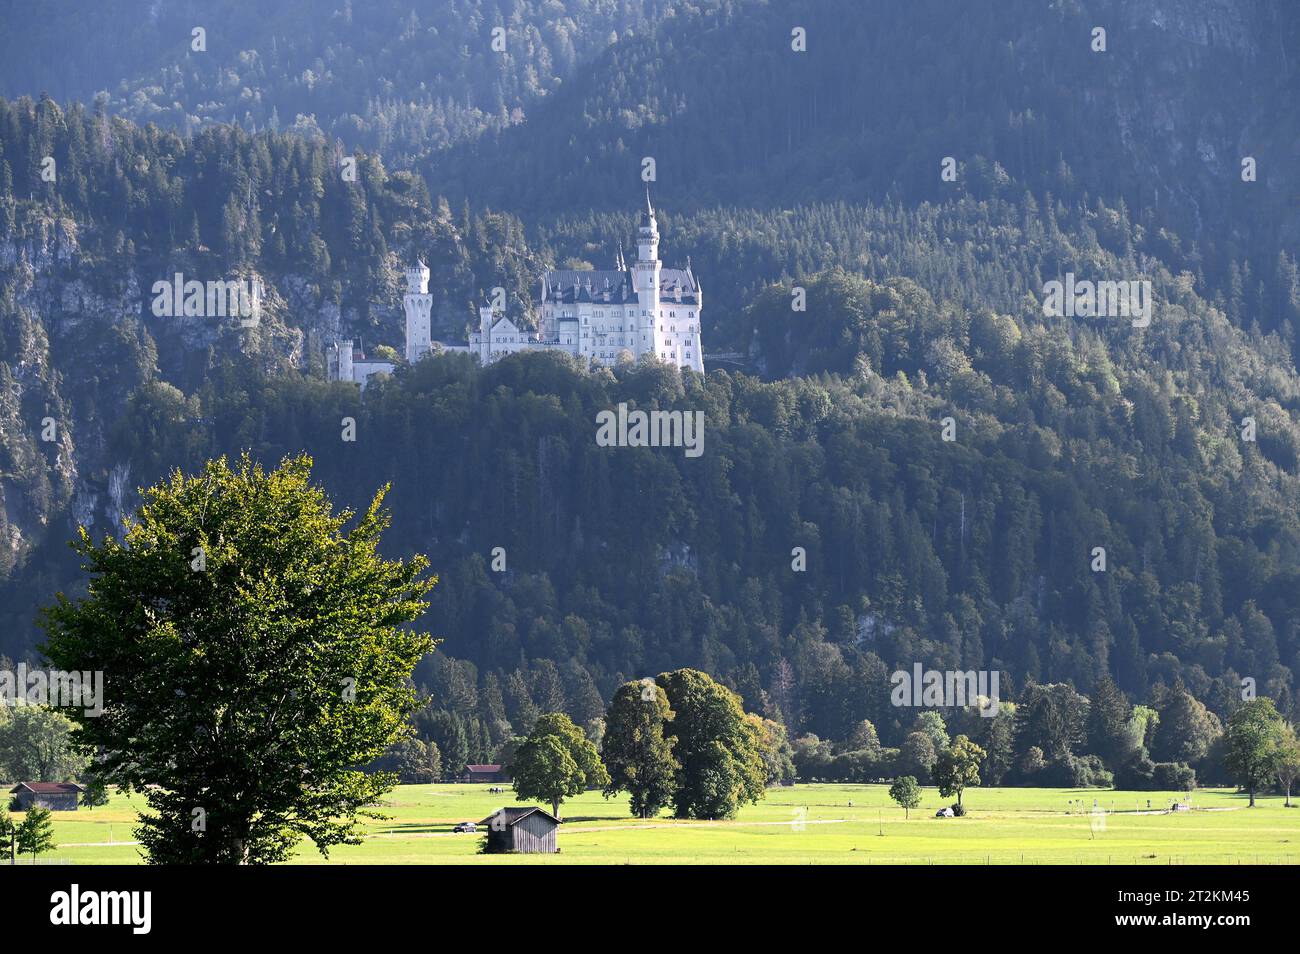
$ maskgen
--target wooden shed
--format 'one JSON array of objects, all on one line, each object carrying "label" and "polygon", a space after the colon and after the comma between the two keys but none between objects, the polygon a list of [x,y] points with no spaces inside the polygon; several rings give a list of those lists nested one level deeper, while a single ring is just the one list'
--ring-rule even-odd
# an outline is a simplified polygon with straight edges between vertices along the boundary
[{"label": "wooden shed", "polygon": [[44,808],[54,811],[77,811],[82,786],[72,783],[23,782],[11,789],[16,810],[25,811],[32,808]]},{"label": "wooden shed", "polygon": [[460,780],[467,783],[490,783],[508,781],[507,775],[500,764],[468,764]]},{"label": "wooden shed", "polygon": [[487,844],[486,849],[488,853],[558,853],[557,838],[559,819],[539,807],[508,807],[499,809],[480,823],[487,829]]}]

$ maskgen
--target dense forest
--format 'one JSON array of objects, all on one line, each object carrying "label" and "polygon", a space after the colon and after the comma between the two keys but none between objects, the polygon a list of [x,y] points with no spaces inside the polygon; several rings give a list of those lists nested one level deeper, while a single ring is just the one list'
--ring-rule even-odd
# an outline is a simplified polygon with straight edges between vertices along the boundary
[{"label": "dense forest", "polygon": [[[932,4],[882,6],[870,19],[836,16],[834,3],[731,2],[450,4],[467,33],[445,37],[388,4],[351,8],[301,30],[295,4],[271,14],[276,70],[224,53],[249,14],[208,30],[210,61],[189,52],[186,5],[105,26],[110,55],[80,59],[56,95],[0,100],[0,654],[36,659],[39,607],[85,583],[66,544],[78,524],[113,534],[160,475],[245,449],[268,464],[305,449],[332,498],[354,508],[391,482],[393,555],[427,554],[440,577],[424,627],[444,641],[416,675],[433,700],[418,722],[445,772],[496,758],[544,712],[564,711],[588,727],[626,680],[688,666],[710,672],[787,731],[801,775],[861,779],[924,763],[947,729],[889,701],[889,673],[912,667],[999,671],[1008,719],[944,713],[990,753],[986,778],[1094,785],[1118,774],[1135,786],[1223,776],[1215,742],[1249,681],[1294,719],[1300,652],[1300,298],[1294,208],[1279,200],[1294,169],[1294,118],[1261,119],[1296,74],[1274,37],[1300,24],[1293,11],[1261,4],[1150,23],[1118,4],[1057,3],[1035,18],[1013,3],[940,34],[912,29]],[[703,336],[709,350],[742,356],[701,376],[651,364],[588,369],[554,355],[518,356],[484,369],[463,354],[439,354],[358,389],[325,380],[325,350],[336,337],[402,350],[402,269],[419,255],[432,267],[436,333],[460,342],[485,288],[506,287],[510,314],[530,324],[532,283],[544,267],[605,267],[633,235],[642,156],[655,156],[664,257],[691,261],[704,286]],[[267,290],[259,325],[151,315],[149,288],[177,271],[196,278],[257,277]],[[1066,273],[1152,282],[1153,323],[1044,315],[1043,284]],[[705,413],[705,453],[595,446],[596,413],[619,404]],[[1085,40],[1094,11],[1110,16],[1114,74],[1081,97],[1072,78],[1098,68]],[[1155,78],[1180,63],[1189,78],[1162,125],[1145,120],[1157,91],[1132,84],[1139,59]],[[482,61],[496,19],[535,41],[489,82]],[[151,44],[160,29],[180,31],[180,46],[127,64],[130,44]],[[13,91],[49,44],[39,39],[0,78]],[[786,61],[793,15],[810,34],[808,59]],[[1237,153],[1248,148],[1261,164],[1259,182],[1241,181]],[[939,179],[942,156],[959,157],[956,182]],[[908,61],[944,64],[918,76]]]}]

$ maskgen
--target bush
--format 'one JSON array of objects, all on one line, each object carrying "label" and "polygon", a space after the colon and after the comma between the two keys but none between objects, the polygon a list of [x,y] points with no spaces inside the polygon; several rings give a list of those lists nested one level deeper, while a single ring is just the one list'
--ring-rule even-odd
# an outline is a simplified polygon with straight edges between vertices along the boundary
[{"label": "bush", "polygon": [[957,817],[963,817],[966,813],[966,811],[961,803],[955,803],[950,806],[954,816]]},{"label": "bush", "polygon": [[1074,780],[1074,787],[1099,787],[1108,788],[1114,785],[1114,776],[1106,767],[1101,759],[1095,755],[1086,755],[1081,757],[1072,758],[1070,767]]},{"label": "bush", "polygon": [[1122,789],[1143,791],[1154,789],[1153,777],[1155,765],[1143,749],[1122,767],[1117,774],[1117,786]]},{"label": "bush", "polygon": [[1153,788],[1161,790],[1177,791],[1181,792],[1190,791],[1196,787],[1196,771],[1183,762],[1162,762],[1155,764],[1153,775]]},{"label": "bush", "polygon": [[1067,754],[1048,763],[1040,772],[1034,783],[1050,787],[1071,788],[1100,787],[1111,787],[1114,783],[1114,777],[1098,756],[1093,755],[1077,756]]}]

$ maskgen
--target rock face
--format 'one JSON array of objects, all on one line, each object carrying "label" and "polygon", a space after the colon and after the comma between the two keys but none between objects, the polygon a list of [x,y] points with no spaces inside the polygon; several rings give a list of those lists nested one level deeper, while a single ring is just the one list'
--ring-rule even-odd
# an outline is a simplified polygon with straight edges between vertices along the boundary
[{"label": "rock face", "polygon": [[194,316],[157,317],[151,312],[153,283],[160,279],[123,252],[121,259],[109,259],[93,251],[102,240],[70,218],[53,216],[39,206],[20,206],[13,230],[0,238],[0,286],[5,290],[0,313],[4,332],[0,363],[0,582],[47,538],[65,540],[80,526],[115,535],[136,503],[131,460],[110,459],[108,436],[139,383],[159,379],[195,384],[195,360],[211,350],[242,355],[264,366],[307,369],[310,359],[308,341],[324,342],[347,320],[336,303],[323,302],[320,289],[292,274],[273,280],[253,270],[243,276],[265,288],[255,327],[241,328],[237,321]]}]

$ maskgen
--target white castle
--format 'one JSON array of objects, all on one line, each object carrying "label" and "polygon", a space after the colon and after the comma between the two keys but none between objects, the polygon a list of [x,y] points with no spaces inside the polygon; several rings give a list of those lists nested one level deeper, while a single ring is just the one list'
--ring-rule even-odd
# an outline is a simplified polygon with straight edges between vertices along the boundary
[{"label": "white castle", "polygon": [[[534,304],[538,317],[538,330],[526,331],[488,304],[481,306],[479,329],[470,334],[468,345],[439,345],[444,350],[475,353],[484,365],[519,351],[551,349],[563,351],[591,362],[611,365],[622,359],[636,360],[645,355],[702,373],[704,369],[701,335],[702,289],[687,260],[686,268],[664,268],[658,256],[659,232],[648,192],[638,231],[638,257],[629,269],[620,251],[611,270],[551,270],[542,274]],[[421,261],[406,271],[408,289],[404,298],[406,359],[413,364],[432,350],[431,327],[432,296],[428,290],[430,269]],[[353,357],[352,341],[335,345],[339,358],[331,357],[331,377],[363,384],[372,373],[393,371],[392,363],[366,360],[359,354]]]}]

